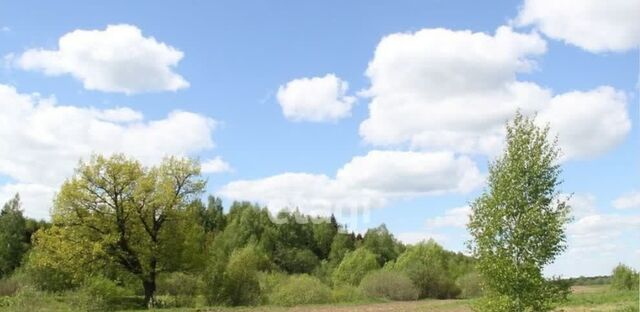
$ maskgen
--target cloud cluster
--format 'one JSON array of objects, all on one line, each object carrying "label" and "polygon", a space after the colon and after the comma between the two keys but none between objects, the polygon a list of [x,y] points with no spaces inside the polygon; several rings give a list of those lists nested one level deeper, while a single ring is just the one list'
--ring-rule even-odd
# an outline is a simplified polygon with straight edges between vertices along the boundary
[{"label": "cloud cluster", "polygon": [[274,211],[297,208],[305,212],[326,215],[333,212],[364,210],[383,206],[390,198],[455,192],[460,193],[468,192],[482,183],[483,179],[475,165],[469,158],[448,153],[432,153],[389,151],[371,151],[367,155],[356,157],[339,169],[334,179],[326,175],[302,173],[285,173],[261,179],[236,181],[228,184],[218,192],[229,199],[261,202]]},{"label": "cloud cluster", "polygon": [[328,74],[322,77],[303,78],[295,79],[279,87],[277,94],[277,99],[282,109],[284,115],[287,119],[295,121],[307,121],[316,122],[335,121],[350,115],[351,109],[355,102],[355,97],[346,95],[348,88],[348,83],[333,74]]},{"label": "cloud cluster", "polygon": [[546,51],[546,42],[535,33],[523,34],[504,26],[497,29],[494,35],[444,29],[425,29],[412,33],[399,33],[386,36],[380,41],[366,72],[371,81],[371,86],[364,94],[370,98],[369,117],[360,125],[360,134],[366,142],[379,146],[400,146],[408,144],[414,148],[426,150],[451,150],[459,152],[493,155],[499,151],[503,143],[504,125],[518,110],[525,114],[540,113],[540,123],[549,122],[553,134],[557,134],[566,158],[582,158],[601,154],[619,143],[628,133],[630,126],[624,94],[610,87],[603,86],[589,91],[577,91],[553,96],[551,91],[531,82],[517,80],[517,74],[528,72],[536,67],[535,58]]},{"label": "cloud cluster", "polygon": [[132,25],[121,24],[107,26],[106,30],[76,30],[62,36],[59,40],[57,50],[37,49],[29,49],[15,59],[15,64],[22,69],[40,71],[52,76],[68,74],[81,81],[86,89],[110,92],[119,92],[128,94],[158,91],[174,91],[188,87],[189,83],[181,76],[172,70],[184,56],[182,52],[152,37],[144,37],[140,29]]},{"label": "cloud cluster", "polygon": [[[124,153],[140,160],[146,164],[155,163],[167,155],[190,155],[213,147],[212,133],[217,123],[213,119],[193,113],[181,111],[172,111],[166,118],[157,120],[145,120],[142,114],[129,108],[103,109],[60,105],[52,98],[45,98],[35,94],[20,94],[14,87],[0,84],[0,174],[9,177],[14,183],[4,185],[0,193],[4,194],[19,190],[42,194],[23,197],[49,198],[55,188],[67,177],[71,174],[79,159],[88,157],[93,153],[109,154],[116,153]],[[28,214],[41,216],[50,207],[36,204],[25,207]],[[37,203],[44,202],[38,198]]]},{"label": "cloud cluster", "polygon": [[625,234],[635,237],[640,234],[640,216],[625,216],[613,214],[593,214],[581,218],[569,225],[567,230],[570,245],[569,252],[574,253],[604,252],[602,247],[606,247],[610,252],[629,247],[618,244],[617,240]]},{"label": "cloud cluster", "polygon": [[547,0],[525,0],[518,16],[514,22],[518,25],[533,25],[547,36],[574,45],[591,52],[620,52],[638,48],[640,44],[640,0],[591,0],[569,1]]}]

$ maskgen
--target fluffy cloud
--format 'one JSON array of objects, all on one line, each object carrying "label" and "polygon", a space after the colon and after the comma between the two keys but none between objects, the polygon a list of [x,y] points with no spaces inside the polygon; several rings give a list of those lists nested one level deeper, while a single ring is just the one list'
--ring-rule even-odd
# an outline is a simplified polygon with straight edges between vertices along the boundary
[{"label": "fluffy cloud", "polygon": [[481,183],[482,179],[475,164],[467,157],[456,157],[451,153],[440,152],[436,153],[428,153],[389,151],[371,151],[365,156],[355,157],[338,171],[336,178],[352,188],[364,189],[396,194],[409,194],[439,193],[454,190],[465,192],[471,191]]},{"label": "fluffy cloud", "polygon": [[208,160],[207,160],[201,163],[201,169],[203,173],[216,173],[229,172],[233,170],[230,164],[225,161],[219,156],[216,157]]},{"label": "fluffy cloud", "polygon": [[554,96],[551,91],[533,83],[516,80],[517,73],[525,73],[535,68],[535,57],[546,52],[546,44],[536,33],[524,34],[515,32],[507,27],[499,27],[494,35],[443,29],[424,29],[414,33],[400,33],[387,36],[380,41],[366,72],[371,81],[371,87],[362,94],[370,97],[369,116],[360,126],[360,133],[364,140],[373,145],[384,146],[409,144],[415,148],[427,150],[442,149],[470,153],[495,154],[503,145],[504,125],[518,110],[525,114],[540,113],[542,120],[550,122],[553,132],[557,134],[567,157],[586,157],[603,152],[621,141],[628,132],[630,124],[626,108],[626,100],[623,94],[609,87],[603,87],[585,92],[573,92]]},{"label": "fluffy cloud", "polygon": [[582,48],[591,52],[624,51],[637,48],[640,44],[640,0],[583,0],[577,1],[559,0],[525,0],[515,24],[524,25],[533,25],[547,36]]},{"label": "fluffy cloud", "polygon": [[428,219],[426,222],[427,228],[441,228],[446,227],[465,228],[469,220],[469,217],[471,213],[471,209],[468,205],[464,207],[454,208],[446,211],[444,215]]},{"label": "fluffy cloud", "polygon": [[151,37],[144,37],[140,29],[131,25],[110,25],[104,30],[76,30],[62,36],[59,40],[57,50],[35,49],[27,50],[14,61],[18,67],[27,70],[37,70],[53,76],[68,74],[81,81],[86,89],[110,92],[120,92],[128,94],[157,91],[175,91],[189,86],[188,82],[181,76],[175,73],[173,69],[183,57],[183,52],[176,49]]},{"label": "fluffy cloud", "polygon": [[635,191],[621,196],[614,200],[612,204],[614,208],[619,209],[640,209],[640,191]]},{"label": "fluffy cloud", "polygon": [[350,115],[351,109],[355,102],[355,97],[346,95],[348,88],[348,83],[342,80],[333,74],[328,74],[323,77],[303,78],[293,80],[278,88],[277,97],[279,103],[282,108],[284,116],[288,119],[296,121],[310,121],[314,122],[333,121],[346,117]]},{"label": "fluffy cloud", "polygon": [[518,107],[528,112],[536,111],[549,96],[548,92],[533,84],[515,81],[515,72],[531,70],[535,63],[528,57],[543,54],[546,49],[545,42],[534,34],[519,34],[506,27],[500,27],[494,36],[466,31],[455,31],[444,29],[424,29],[414,33],[398,33],[384,37],[378,45],[366,72],[371,81],[371,86],[364,94],[372,98],[369,107],[369,118],[360,125],[360,133],[365,141],[378,145],[389,145],[407,142],[416,147],[428,147],[452,149],[464,152],[495,150],[500,141],[502,124],[512,116]]},{"label": "fluffy cloud", "polygon": [[335,179],[324,175],[301,173],[286,173],[262,179],[230,182],[218,192],[229,199],[253,201],[265,204],[274,211],[287,208],[298,208],[307,212],[325,215],[332,212],[365,210],[383,206],[391,197],[438,194],[452,192],[468,192],[482,183],[483,179],[474,163],[466,157],[457,157],[451,153],[430,153],[387,151],[371,151],[367,155],[354,158],[338,170]]},{"label": "fluffy cloud", "polygon": [[[86,158],[95,152],[104,154],[123,153],[136,157],[146,164],[155,163],[167,155],[190,155],[213,146],[212,133],[216,124],[214,120],[197,114],[180,111],[171,112],[165,119],[145,121],[141,113],[125,108],[107,109],[83,108],[56,104],[55,99],[41,97],[36,94],[20,94],[13,87],[0,84],[0,175],[5,175],[15,182],[11,188],[5,184],[2,191],[11,193],[15,189],[26,189],[51,195],[48,188],[57,188],[62,181],[71,174],[79,159]],[[48,207],[37,207],[25,206],[26,213],[48,211]],[[26,204],[30,199],[23,195]]]},{"label": "fluffy cloud", "polygon": [[574,91],[553,97],[547,107],[539,112],[539,122],[551,124],[552,131],[556,133],[565,159],[574,158],[583,158],[602,154],[620,144],[632,128],[627,109],[627,101],[624,93],[609,87],[601,87],[585,92]]}]

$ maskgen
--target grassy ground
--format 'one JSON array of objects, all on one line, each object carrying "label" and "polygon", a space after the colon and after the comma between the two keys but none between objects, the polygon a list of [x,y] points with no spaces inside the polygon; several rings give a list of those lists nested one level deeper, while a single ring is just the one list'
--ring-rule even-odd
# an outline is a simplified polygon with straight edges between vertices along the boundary
[{"label": "grassy ground", "polygon": [[[289,308],[268,306],[231,308],[216,307],[187,309],[163,309],[157,311],[166,312],[344,312],[353,311],[376,312],[407,312],[422,311],[445,312],[471,312],[469,300],[420,300],[422,301],[357,304],[343,304],[302,306]],[[574,288],[568,302],[557,311],[574,312],[639,312],[639,304],[638,291],[612,291],[607,284],[600,286],[579,286]],[[19,311],[71,311],[65,303],[65,298],[48,297],[31,300],[27,306],[11,308],[0,308],[0,312]]]}]

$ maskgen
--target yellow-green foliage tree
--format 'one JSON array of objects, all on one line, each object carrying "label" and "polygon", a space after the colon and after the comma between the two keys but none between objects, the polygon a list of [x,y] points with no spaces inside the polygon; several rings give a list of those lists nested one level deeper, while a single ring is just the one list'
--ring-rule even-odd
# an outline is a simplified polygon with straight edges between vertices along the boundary
[{"label": "yellow-green foliage tree", "polygon": [[156,167],[144,167],[139,162],[121,155],[109,157],[95,156],[87,162],[81,162],[74,175],[63,184],[55,200],[52,216],[53,225],[50,229],[38,232],[35,237],[35,249],[30,259],[30,266],[36,268],[50,268],[68,272],[77,279],[90,272],[107,267],[134,275],[141,281],[144,288],[146,305],[153,305],[153,299],[156,288],[156,278],[159,273],[178,269],[182,263],[181,255],[185,240],[181,225],[188,203],[201,193],[206,184],[201,178],[198,164],[188,159],[168,158]]}]

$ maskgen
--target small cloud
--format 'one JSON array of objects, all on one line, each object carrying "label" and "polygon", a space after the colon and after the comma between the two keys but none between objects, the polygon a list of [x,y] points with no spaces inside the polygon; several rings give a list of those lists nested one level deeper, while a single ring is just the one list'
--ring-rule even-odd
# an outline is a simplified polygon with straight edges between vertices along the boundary
[{"label": "small cloud", "polygon": [[471,209],[468,205],[463,207],[450,209],[451,210],[446,211],[444,215],[428,219],[426,222],[427,228],[440,228],[447,227],[464,228],[469,220],[469,216],[471,213]]},{"label": "small cloud", "polygon": [[328,74],[323,77],[301,78],[290,81],[284,85],[280,86],[277,93],[277,99],[286,118],[293,121],[301,121],[320,122],[335,121],[347,117],[351,114],[351,110],[356,101],[355,97],[346,95],[348,88],[348,83],[333,74]]},{"label": "small cloud", "polygon": [[4,26],[0,28],[0,32],[10,32],[11,30],[11,28],[7,26]]},{"label": "small cloud", "polygon": [[229,172],[233,171],[233,169],[230,165],[230,164],[225,161],[219,156],[216,157],[205,161],[201,164],[202,173],[220,173]]},{"label": "small cloud", "polygon": [[640,191],[635,191],[623,195],[619,197],[612,202],[613,207],[617,209],[636,209],[640,208]]}]

